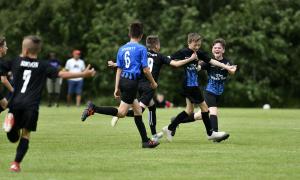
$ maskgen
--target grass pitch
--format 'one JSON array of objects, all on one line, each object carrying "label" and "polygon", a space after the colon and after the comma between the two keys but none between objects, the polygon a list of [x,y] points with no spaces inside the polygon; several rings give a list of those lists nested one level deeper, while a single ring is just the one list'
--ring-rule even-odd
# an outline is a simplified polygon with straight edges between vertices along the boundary
[{"label": "grass pitch", "polygon": [[[219,113],[220,129],[229,132],[231,136],[227,141],[217,144],[207,141],[204,127],[202,121],[180,125],[173,142],[169,143],[165,138],[161,140],[161,144],[155,149],[142,149],[139,135],[132,118],[121,119],[115,128],[110,127],[111,117],[97,114],[90,118],[85,122],[81,122],[80,118],[83,108],[68,107],[51,108],[41,107],[37,133],[32,133],[28,152],[21,165],[22,173],[12,173],[8,171],[9,164],[14,158],[17,144],[9,143],[4,132],[1,129],[0,138],[0,180],[13,179],[27,180],[32,179],[46,180],[109,179],[183,179],[187,180],[194,179],[300,179],[300,110],[288,110],[274,109],[270,110],[252,109],[232,109],[220,108]],[[159,130],[169,123],[169,119],[183,109],[161,109],[157,111],[158,120],[157,129]],[[143,118],[150,136],[150,132],[147,122],[147,110]],[[1,114],[1,124],[3,121],[5,112]]]}]

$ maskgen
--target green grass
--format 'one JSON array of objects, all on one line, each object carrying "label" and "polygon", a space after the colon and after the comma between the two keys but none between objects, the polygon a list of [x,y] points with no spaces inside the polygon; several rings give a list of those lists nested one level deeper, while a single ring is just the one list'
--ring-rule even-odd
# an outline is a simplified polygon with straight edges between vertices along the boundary
[{"label": "green grass", "polygon": [[[181,125],[172,143],[168,143],[164,138],[156,149],[142,149],[138,132],[131,118],[121,119],[115,129],[110,126],[111,116],[95,115],[84,123],[79,120],[83,108],[71,107],[49,108],[41,107],[37,133],[32,133],[29,150],[22,164],[22,173],[12,173],[8,171],[9,164],[14,158],[17,144],[10,144],[2,130],[0,134],[0,180],[11,179],[68,180],[85,179],[83,180],[98,179],[182,179],[188,180],[193,179],[300,179],[300,110],[288,110],[274,109],[270,110],[252,109],[220,109],[219,114],[220,129],[228,131],[231,135],[227,141],[217,144],[207,141],[202,121]],[[164,109],[158,111],[158,130],[168,124],[171,117],[178,113],[183,109]],[[147,122],[147,112],[145,112],[144,122]],[[2,124],[5,112],[0,116]]]}]

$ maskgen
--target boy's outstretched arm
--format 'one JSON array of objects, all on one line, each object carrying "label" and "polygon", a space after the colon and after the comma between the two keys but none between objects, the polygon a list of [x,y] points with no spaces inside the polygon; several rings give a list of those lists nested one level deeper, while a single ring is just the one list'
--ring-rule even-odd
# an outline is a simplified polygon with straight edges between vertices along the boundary
[{"label": "boy's outstretched arm", "polygon": [[117,67],[117,63],[113,62],[115,61],[110,60],[108,61],[107,62],[108,67],[116,68]]},{"label": "boy's outstretched arm", "polygon": [[175,67],[179,67],[184,65],[194,60],[197,60],[198,58],[196,53],[193,53],[191,57],[183,60],[171,60],[170,65]]},{"label": "boy's outstretched arm", "polygon": [[84,71],[80,72],[76,72],[62,71],[64,70],[59,71],[58,76],[65,79],[74,78],[82,77],[84,78],[89,77],[93,77],[95,74],[96,72],[93,67],[92,69],[90,64],[89,64]]},{"label": "boy's outstretched arm", "polygon": [[215,66],[219,66],[218,67],[226,69],[230,74],[234,74],[237,68],[237,66],[235,65],[227,65],[220,62],[216,60],[212,59],[208,62],[211,64]]}]

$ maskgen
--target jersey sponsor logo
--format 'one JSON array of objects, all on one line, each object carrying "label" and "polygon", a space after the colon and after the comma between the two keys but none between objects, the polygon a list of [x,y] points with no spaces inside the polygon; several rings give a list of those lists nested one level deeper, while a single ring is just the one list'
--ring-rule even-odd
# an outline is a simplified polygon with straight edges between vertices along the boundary
[{"label": "jersey sponsor logo", "polygon": [[22,67],[37,68],[38,68],[39,64],[39,62],[35,62],[21,61],[20,67],[21,66]]},{"label": "jersey sponsor logo", "polygon": [[148,56],[155,57],[159,56],[157,55],[159,54],[155,54],[153,53],[147,52]]},{"label": "jersey sponsor logo", "polygon": [[128,51],[135,50],[136,47],[125,47],[120,50],[122,51]]},{"label": "jersey sponsor logo", "polygon": [[197,69],[197,65],[195,64],[190,64],[185,68],[189,71],[196,71]]},{"label": "jersey sponsor logo", "polygon": [[216,74],[214,76],[212,75],[209,77],[213,80],[226,80],[226,77],[221,74]]}]

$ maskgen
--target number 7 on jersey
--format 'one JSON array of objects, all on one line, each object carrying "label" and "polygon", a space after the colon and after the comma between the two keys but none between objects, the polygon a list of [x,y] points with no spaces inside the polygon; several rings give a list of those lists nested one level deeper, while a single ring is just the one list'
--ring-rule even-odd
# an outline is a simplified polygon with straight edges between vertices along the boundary
[{"label": "number 7 on jersey", "polygon": [[31,77],[31,70],[24,70],[23,74],[23,78],[24,82],[21,90],[21,93],[25,93],[27,88],[27,86]]}]

